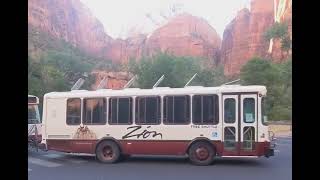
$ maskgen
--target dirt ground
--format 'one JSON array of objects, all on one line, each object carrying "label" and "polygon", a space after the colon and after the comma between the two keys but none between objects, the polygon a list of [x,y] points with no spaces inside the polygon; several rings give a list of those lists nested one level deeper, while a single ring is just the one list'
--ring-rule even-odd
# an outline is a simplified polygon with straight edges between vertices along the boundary
[{"label": "dirt ground", "polygon": [[291,125],[278,125],[270,124],[269,126],[269,130],[274,132],[275,134],[275,136],[290,136],[292,133],[292,129]]}]

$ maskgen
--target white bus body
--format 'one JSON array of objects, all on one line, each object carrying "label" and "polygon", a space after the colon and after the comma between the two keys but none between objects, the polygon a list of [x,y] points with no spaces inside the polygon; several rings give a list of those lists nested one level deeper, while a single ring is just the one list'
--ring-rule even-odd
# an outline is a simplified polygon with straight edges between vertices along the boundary
[{"label": "white bus body", "polygon": [[273,150],[270,146],[268,127],[263,118],[261,101],[266,95],[266,86],[248,86],[226,85],[218,87],[209,87],[193,86],[182,88],[171,88],[163,87],[148,89],[131,88],[120,90],[103,89],[94,91],[78,90],[67,92],[52,92],[45,95],[43,102],[42,132],[43,136],[42,141],[46,146],[48,150],[77,153],[87,153],[96,154],[100,161],[110,163],[114,162],[122,155],[138,154],[161,155],[188,155],[192,162],[199,165],[209,165],[215,156],[273,156]]},{"label": "white bus body", "polygon": [[41,126],[42,126],[40,118],[39,107],[39,98],[35,96],[31,95],[28,95],[28,136],[30,140],[40,142],[42,138],[41,133]]}]

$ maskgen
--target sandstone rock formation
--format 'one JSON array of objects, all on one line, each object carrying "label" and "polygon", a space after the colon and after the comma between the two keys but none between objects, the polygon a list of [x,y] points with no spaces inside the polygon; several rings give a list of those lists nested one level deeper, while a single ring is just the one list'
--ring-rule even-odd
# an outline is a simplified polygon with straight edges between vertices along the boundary
[{"label": "sandstone rock formation", "polygon": [[197,56],[212,59],[217,57],[221,42],[221,40],[214,29],[203,19],[187,14],[182,14],[170,20],[167,24],[154,31],[149,39],[143,34],[138,34],[132,37],[125,39],[113,39],[105,33],[104,28],[100,21],[93,16],[89,9],[84,6],[79,0],[30,0],[28,3],[28,24],[32,27],[50,34],[57,38],[62,39],[83,50],[97,57],[113,60],[113,62],[126,63],[131,59],[140,59],[142,55],[151,55],[158,51],[168,51],[178,56]]},{"label": "sandstone rock formation", "polygon": [[124,40],[120,39],[113,40],[111,41],[111,45],[105,56],[109,59],[113,61],[113,62],[128,63],[130,59],[139,59],[141,58],[145,48],[146,44],[147,35],[141,34],[139,34],[132,37],[130,37]]},{"label": "sandstone rock formation", "polygon": [[245,9],[240,10],[235,18],[226,28],[224,32],[223,37],[221,52],[221,61],[224,65],[224,71],[227,76],[238,75],[242,66],[251,58],[255,56],[266,57],[267,53],[269,42],[263,38],[263,34],[273,23],[274,11],[273,0],[251,0],[251,10]]},{"label": "sandstone rock formation", "polygon": [[224,66],[225,75],[230,76],[239,75],[241,67],[248,62],[249,58],[258,57],[272,59],[276,62],[280,62],[290,56],[281,50],[281,44],[279,40],[275,40],[271,43],[263,38],[264,32],[274,24],[277,14],[280,14],[279,18],[280,18],[279,22],[288,22],[288,29],[291,39],[292,33],[292,9],[291,0],[252,0],[250,11],[247,9],[240,10],[235,18],[229,23],[224,32],[221,48],[221,62]]},{"label": "sandstone rock formation", "polygon": [[171,53],[178,56],[188,56],[203,57],[212,60],[216,59],[217,60],[221,43],[221,39],[220,38],[213,27],[209,25],[207,21],[201,18],[193,16],[189,14],[184,13],[179,15],[175,17],[166,24],[153,32],[147,41],[147,47],[146,51],[147,55],[152,55],[158,51],[167,52]]},{"label": "sandstone rock formation", "polygon": [[92,86],[92,89],[96,89],[96,88],[99,84],[104,78],[107,78],[107,83],[102,86],[103,88],[116,89],[120,89],[124,87],[124,85],[134,76],[130,73],[126,72],[110,72],[100,71],[96,70],[91,73],[95,78],[95,82]]},{"label": "sandstone rock formation", "polygon": [[[290,38],[292,35],[292,9],[291,0],[251,0],[251,8],[240,10],[237,15],[227,26],[223,34],[223,40],[219,37],[214,28],[210,26],[206,20],[186,13],[178,15],[169,20],[168,23],[158,28],[148,36],[143,34],[137,34],[126,39],[113,39],[105,33],[103,25],[92,14],[79,0],[28,0],[28,23],[30,27],[43,31],[50,34],[59,39],[63,39],[86,52],[102,59],[108,59],[118,63],[128,63],[130,59],[139,59],[143,56],[151,56],[159,51],[171,53],[178,56],[186,56],[201,57],[209,59],[209,62],[215,64],[220,63],[224,65],[224,69],[227,76],[238,75],[242,66],[251,58],[255,56],[265,57],[275,59],[276,62],[280,61],[289,55],[281,51],[281,45],[278,40],[274,40],[271,44],[263,38],[263,34],[275,21],[276,17],[280,17],[280,22],[288,22]],[[109,81],[110,87],[118,88],[125,84],[129,78],[116,80],[110,75]],[[29,51],[39,56],[40,52],[37,48],[30,46]],[[97,74],[97,79],[104,74],[101,72]]]},{"label": "sandstone rock formation", "polygon": [[140,34],[123,40],[119,39],[113,40],[111,43],[111,47],[107,54],[108,58],[116,62],[127,63],[131,59],[139,59],[143,56],[151,56],[159,52],[167,52],[179,56],[187,56],[202,57],[212,60],[218,60],[219,56],[219,51],[221,43],[221,40],[214,28],[209,25],[204,19],[193,16],[189,14],[181,14],[168,21],[168,23],[154,31],[148,39],[146,35]]},{"label": "sandstone rock formation", "polygon": [[[292,40],[292,0],[276,0],[275,11],[275,20],[276,22],[285,23],[288,25],[288,31],[290,39]],[[272,59],[276,62],[282,62],[282,61],[287,59],[291,54],[291,52],[289,51],[287,52],[282,50],[281,47],[281,43],[279,39],[273,39],[270,43],[269,51],[271,54]]]},{"label": "sandstone rock formation", "polygon": [[269,44],[269,42],[265,40],[263,36],[265,31],[274,24],[274,7],[273,0],[252,0],[251,3],[251,7],[250,11],[251,15],[250,17],[249,34],[250,34],[249,41],[249,57],[259,56],[266,57]]},{"label": "sandstone rock formation", "polygon": [[224,64],[224,71],[226,75],[232,75],[236,72],[239,72],[242,65],[246,63],[249,56],[248,52],[249,50],[249,31],[250,17],[250,13],[248,9],[244,9],[239,11],[235,19],[228,25],[224,31],[223,35],[223,39],[221,47],[221,63]]},{"label": "sandstone rock formation", "polygon": [[100,55],[110,45],[111,37],[106,34],[104,30],[103,26],[99,20],[93,16],[89,9],[84,6],[79,0],[28,0],[28,25],[36,28],[42,31],[49,33],[57,38],[62,39],[83,50],[91,54],[96,55]]}]

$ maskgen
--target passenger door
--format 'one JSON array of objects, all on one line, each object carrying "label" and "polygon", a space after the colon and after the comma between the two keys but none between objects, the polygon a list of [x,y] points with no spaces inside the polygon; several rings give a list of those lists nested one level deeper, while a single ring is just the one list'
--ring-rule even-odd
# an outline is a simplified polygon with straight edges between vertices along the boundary
[{"label": "passenger door", "polygon": [[236,93],[232,94],[224,94],[222,97],[222,110],[223,121],[222,126],[223,130],[223,156],[248,156],[256,154],[257,128],[257,120],[258,116],[257,109],[257,95],[253,93],[254,94],[243,94]]},{"label": "passenger door", "polygon": [[240,135],[241,133],[240,154],[241,155],[255,155],[256,153],[257,132],[257,121],[258,117],[257,108],[257,94],[243,94],[245,95],[241,95],[241,121],[240,126],[241,130]]},{"label": "passenger door", "polygon": [[224,146],[223,155],[226,156],[234,156],[239,154],[239,149],[238,144],[239,140],[238,125],[238,118],[239,120],[238,114],[239,116],[238,109],[238,95],[223,95],[222,100],[223,98],[223,105],[222,107],[223,111],[222,116],[223,114],[223,148]]}]

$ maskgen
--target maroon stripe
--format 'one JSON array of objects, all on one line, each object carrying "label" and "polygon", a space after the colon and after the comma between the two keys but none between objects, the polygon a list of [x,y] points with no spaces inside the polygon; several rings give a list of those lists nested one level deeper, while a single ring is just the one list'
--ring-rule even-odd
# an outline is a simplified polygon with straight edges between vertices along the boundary
[{"label": "maroon stripe", "polygon": [[[155,140],[151,141],[141,140],[119,140],[120,148],[122,149],[122,153],[127,154],[134,154],[157,155],[182,155],[186,154],[189,146],[192,141],[183,141],[185,140],[177,141],[173,141]],[[96,145],[99,140],[57,140],[47,139],[47,145],[49,150],[53,150],[65,152],[82,153],[87,153],[94,154]],[[220,156],[263,156],[271,144],[268,142],[258,142],[254,143],[254,150],[244,150],[240,148],[240,152],[236,151],[238,150],[233,151],[225,149],[222,141],[212,141],[212,143],[216,148],[217,154]],[[235,147],[242,146],[241,143],[237,143]]]}]

